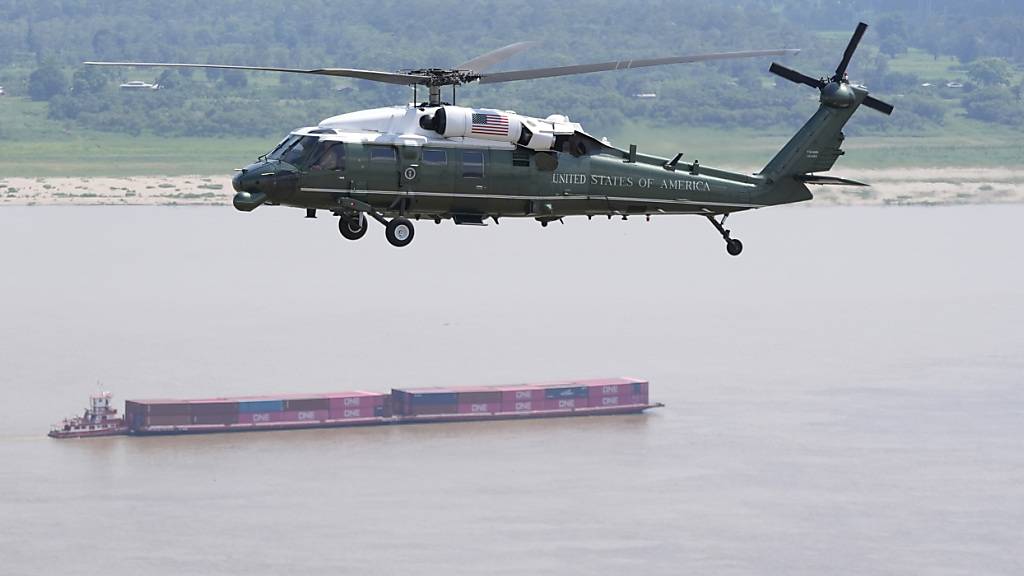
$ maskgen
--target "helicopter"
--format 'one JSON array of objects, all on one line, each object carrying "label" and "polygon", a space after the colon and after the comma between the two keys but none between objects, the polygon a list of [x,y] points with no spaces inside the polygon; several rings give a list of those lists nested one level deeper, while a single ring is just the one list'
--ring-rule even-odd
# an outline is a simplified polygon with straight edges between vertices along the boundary
[{"label": "helicopter", "polygon": [[[208,64],[116,62],[84,62],[88,65],[113,66],[209,68],[264,71],[345,77],[413,87],[413,103],[347,113],[322,120],[318,125],[294,130],[267,154],[235,173],[233,206],[243,212],[276,205],[304,208],[308,219],[323,210],[338,217],[340,235],[353,241],[365,236],[371,219],[383,224],[387,241],[398,248],[410,245],[415,233],[414,220],[452,221],[460,225],[483,225],[508,217],[532,217],[543,226],[568,216],[617,217],[687,214],[705,217],[723,238],[729,255],[740,255],[744,246],[724,225],[730,213],[811,200],[809,185],[867,185],[856,181],[824,175],[844,153],[842,128],[861,105],[890,115],[894,107],[869,95],[867,88],[849,82],[847,67],[868,25],[858,25],[836,69],[830,77],[814,78],[773,62],[768,71],[788,80],[820,91],[818,110],[760,172],[745,174],[682,161],[683,153],[667,158],[639,153],[635,144],[621,149],[586,132],[581,125],[558,113],[539,119],[507,110],[456,106],[455,87],[472,83],[488,84],[683,63],[796,54],[796,49],[712,53],[488,73],[487,69],[534,45],[529,41],[508,45],[451,68],[428,68],[391,72],[342,68],[304,69]],[[427,101],[417,103],[417,88],[427,87]],[[451,102],[442,101],[442,87],[451,86]]]}]

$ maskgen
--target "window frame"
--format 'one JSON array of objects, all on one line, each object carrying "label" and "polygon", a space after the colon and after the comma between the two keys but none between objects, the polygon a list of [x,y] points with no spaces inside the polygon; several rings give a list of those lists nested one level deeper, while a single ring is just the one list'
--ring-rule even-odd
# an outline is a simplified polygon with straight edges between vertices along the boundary
[{"label": "window frame", "polygon": [[[447,150],[439,148],[423,148],[421,155],[421,164],[428,166],[448,166],[448,159]],[[436,153],[442,156],[442,161],[436,161],[428,160],[428,153]]]},{"label": "window frame", "polygon": [[311,171],[321,161],[327,152],[340,147],[340,152],[335,153],[336,163],[334,167],[327,170],[321,169],[317,171],[344,171],[346,167],[346,162],[347,152],[345,142],[336,140],[321,140],[315,150],[317,153],[315,157],[311,156],[308,161],[308,166]]},{"label": "window frame", "polygon": [[[484,150],[462,150],[462,178],[482,179],[485,178],[486,172],[486,155]],[[479,155],[480,159],[479,163],[473,162],[467,162],[467,156],[472,154]],[[470,173],[467,169],[468,166],[479,167],[479,173]]]},{"label": "window frame", "polygon": [[[368,160],[372,163],[383,163],[388,162],[393,163],[397,163],[398,159],[398,152],[393,146],[381,145],[368,145]],[[388,155],[387,158],[379,156],[376,158],[374,152],[387,151]]]}]

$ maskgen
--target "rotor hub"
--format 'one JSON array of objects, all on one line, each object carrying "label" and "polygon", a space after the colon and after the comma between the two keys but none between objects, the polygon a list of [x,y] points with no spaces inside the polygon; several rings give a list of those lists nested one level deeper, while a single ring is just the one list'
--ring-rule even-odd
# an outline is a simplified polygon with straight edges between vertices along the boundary
[{"label": "rotor hub", "polygon": [[476,80],[480,78],[479,74],[471,70],[448,69],[438,68],[428,68],[424,69],[404,70],[400,71],[400,73],[427,77],[421,84],[430,87],[436,87],[453,85],[455,86],[465,84]]},{"label": "rotor hub", "polygon": [[832,81],[821,89],[820,103],[836,108],[848,108],[853,105],[856,100],[856,95],[848,83],[840,81]]}]

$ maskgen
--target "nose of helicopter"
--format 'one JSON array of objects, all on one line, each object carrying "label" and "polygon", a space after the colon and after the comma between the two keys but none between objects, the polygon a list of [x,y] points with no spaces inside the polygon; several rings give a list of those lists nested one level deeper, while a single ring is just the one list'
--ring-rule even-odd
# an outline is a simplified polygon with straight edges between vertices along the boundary
[{"label": "nose of helicopter", "polygon": [[263,162],[248,166],[236,173],[232,180],[232,185],[236,193],[233,199],[233,204],[236,209],[246,212],[251,211],[270,200],[272,196],[286,196],[293,186],[295,178],[294,170],[271,162]]},{"label": "nose of helicopter", "polygon": [[240,172],[236,173],[232,180],[232,185],[236,193],[233,199],[233,205],[237,210],[246,212],[251,211],[263,204],[267,199],[266,193],[260,191],[260,185],[259,176],[257,176],[247,169],[242,169]]}]

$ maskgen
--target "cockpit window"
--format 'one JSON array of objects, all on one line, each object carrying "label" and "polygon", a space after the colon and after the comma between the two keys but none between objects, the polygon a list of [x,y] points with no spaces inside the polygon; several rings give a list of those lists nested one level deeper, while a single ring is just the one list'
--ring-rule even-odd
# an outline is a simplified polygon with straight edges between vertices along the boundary
[{"label": "cockpit window", "polygon": [[295,142],[301,138],[301,136],[295,135],[290,135],[280,142],[266,157],[271,160],[280,160],[282,156]]},{"label": "cockpit window", "polygon": [[305,136],[293,135],[284,141],[267,156],[268,159],[280,161],[297,166],[302,165],[319,140],[319,136]]},{"label": "cockpit window", "polygon": [[345,156],[345,147],[342,142],[332,141],[322,141],[314,150],[310,156],[310,171],[339,171],[344,170]]}]

